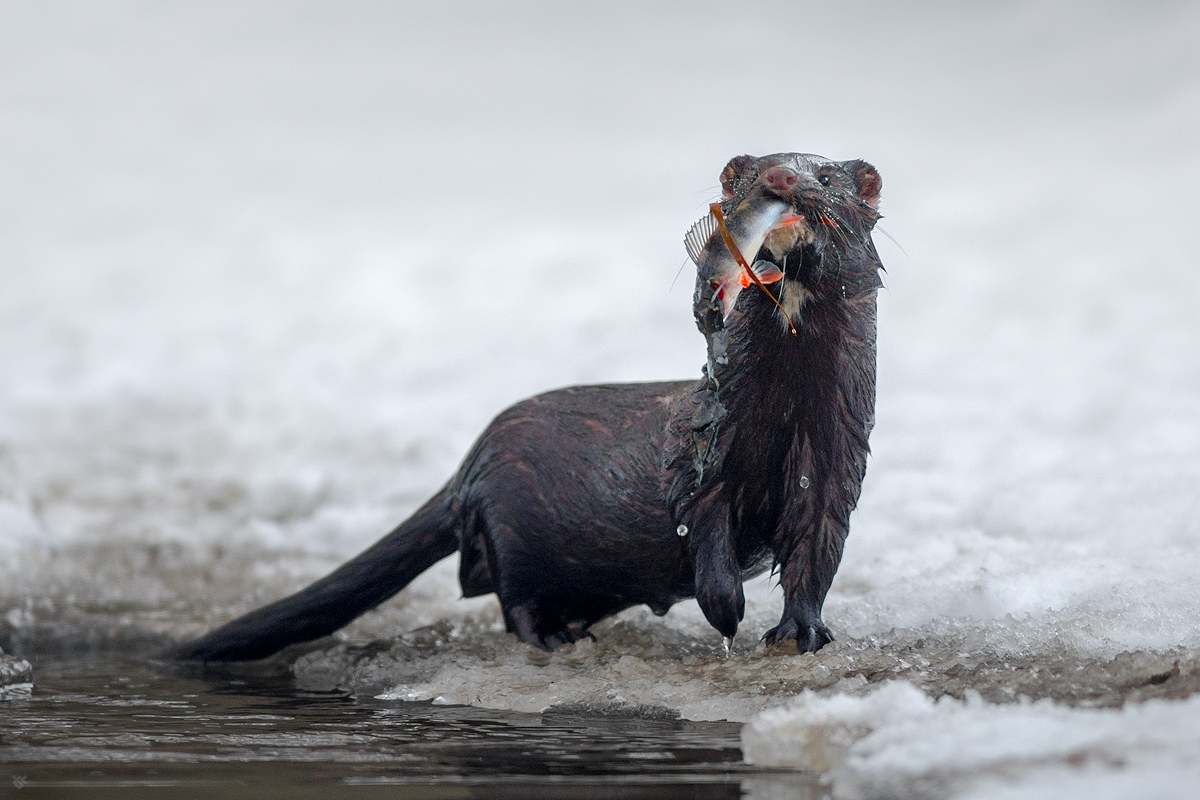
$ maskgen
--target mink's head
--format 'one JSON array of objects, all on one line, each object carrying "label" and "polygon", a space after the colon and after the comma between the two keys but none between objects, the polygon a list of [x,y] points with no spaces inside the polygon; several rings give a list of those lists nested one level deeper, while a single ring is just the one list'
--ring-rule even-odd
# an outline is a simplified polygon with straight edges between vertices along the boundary
[{"label": "mink's head", "polygon": [[870,236],[879,215],[877,208],[883,181],[873,166],[863,160],[835,161],[812,154],[784,153],[761,157],[739,156],[731,160],[721,173],[722,206],[731,214],[744,202],[767,193],[789,202],[790,224],[782,224],[769,234],[754,259],[771,261],[784,272],[788,281],[797,281],[810,296],[849,298],[881,287],[878,271],[882,267]]}]

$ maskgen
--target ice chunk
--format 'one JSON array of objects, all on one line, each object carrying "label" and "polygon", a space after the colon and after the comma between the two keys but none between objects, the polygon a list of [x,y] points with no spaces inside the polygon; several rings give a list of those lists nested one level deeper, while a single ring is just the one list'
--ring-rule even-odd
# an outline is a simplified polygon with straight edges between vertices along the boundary
[{"label": "ice chunk", "polygon": [[13,697],[28,695],[33,686],[33,671],[32,666],[27,660],[6,655],[0,649],[0,700]]},{"label": "ice chunk", "polygon": [[907,682],[895,682],[858,697],[840,696],[822,697],[808,691],[784,707],[761,713],[742,730],[745,759],[753,764],[794,767],[828,773],[834,797],[855,800],[888,796],[930,795],[978,798],[1130,796],[1120,794],[1119,787],[1141,787],[1131,796],[1192,797],[1200,773],[1200,696],[1177,702],[1151,701],[1115,709],[1075,709],[1048,701],[995,705],[974,696],[964,701],[946,698],[935,701]]}]

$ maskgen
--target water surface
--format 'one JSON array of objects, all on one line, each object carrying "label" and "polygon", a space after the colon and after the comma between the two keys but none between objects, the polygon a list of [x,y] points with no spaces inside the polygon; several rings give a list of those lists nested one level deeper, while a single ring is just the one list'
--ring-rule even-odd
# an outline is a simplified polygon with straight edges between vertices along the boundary
[{"label": "water surface", "polygon": [[296,689],[289,675],[236,673],[189,675],[157,670],[141,662],[110,658],[36,660],[34,689],[30,697],[4,700],[0,712],[0,796],[28,798],[239,797],[540,798],[735,798],[745,796],[821,796],[815,782],[801,774],[758,770],[742,764],[738,724],[689,722],[675,719],[591,717],[568,714],[530,714],[357,698],[341,692],[310,692]]}]

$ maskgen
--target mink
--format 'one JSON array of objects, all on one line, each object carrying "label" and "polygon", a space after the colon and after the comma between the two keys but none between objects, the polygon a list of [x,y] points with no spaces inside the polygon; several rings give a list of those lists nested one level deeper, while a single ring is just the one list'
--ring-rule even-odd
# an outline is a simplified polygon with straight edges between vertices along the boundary
[{"label": "mink", "polygon": [[871,164],[789,153],[732,159],[721,173],[721,210],[735,220],[747,198],[770,195],[788,203],[789,223],[773,229],[750,259],[772,263],[784,275],[773,284],[746,288],[726,317],[712,281],[699,269],[693,305],[697,324],[707,343],[708,358],[699,380],[572,387],[542,394],[507,408],[485,429],[447,485],[381,541],[314,584],[175,648],[174,658],[205,661],[252,660],[329,634],[392,596],[436,562],[458,550],[463,596],[497,594],[507,628],[522,641],[547,650],[590,636],[593,623],[641,603],[662,616],[677,601],[695,597],[710,624],[725,637],[733,638],[744,615],[743,580],[776,569],[785,602],[780,622],[763,636],[768,645],[794,641],[799,651],[815,651],[834,638],[822,620],[822,606],[838,566],[864,476],[874,418],[876,303],[882,265],[872,241],[882,180]]}]

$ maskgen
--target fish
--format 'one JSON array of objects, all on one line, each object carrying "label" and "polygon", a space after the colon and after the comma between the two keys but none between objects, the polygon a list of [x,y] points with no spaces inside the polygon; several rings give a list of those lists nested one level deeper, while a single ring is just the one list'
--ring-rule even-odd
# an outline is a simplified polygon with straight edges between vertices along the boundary
[{"label": "fish", "polygon": [[765,285],[781,281],[785,274],[771,262],[761,260],[749,265],[742,253],[756,254],[771,231],[802,219],[787,213],[790,204],[769,194],[748,197],[726,218],[719,203],[713,203],[708,214],[692,226],[683,239],[690,259],[697,265],[698,281],[709,283],[724,319],[728,319],[742,290],[756,284],[774,300]]}]

